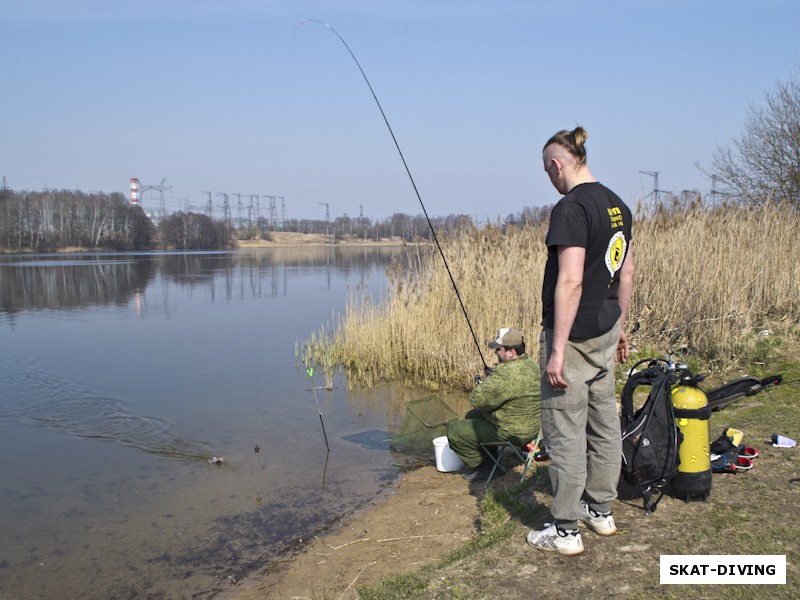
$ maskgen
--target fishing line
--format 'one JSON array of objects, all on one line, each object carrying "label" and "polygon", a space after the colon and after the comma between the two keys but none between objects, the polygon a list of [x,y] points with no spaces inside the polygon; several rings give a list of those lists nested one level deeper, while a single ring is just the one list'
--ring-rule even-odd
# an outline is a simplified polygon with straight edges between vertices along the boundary
[{"label": "fishing line", "polygon": [[336,35],[348,52],[355,63],[368,87],[388,129],[423,212],[449,277],[475,344],[485,369],[488,368],[480,346],[448,263],[415,182],[402,151],[386,115],[369,80],[355,55],[340,34],[329,24],[317,19],[308,19],[298,24],[295,29],[300,27],[309,22],[315,22],[323,25]]}]

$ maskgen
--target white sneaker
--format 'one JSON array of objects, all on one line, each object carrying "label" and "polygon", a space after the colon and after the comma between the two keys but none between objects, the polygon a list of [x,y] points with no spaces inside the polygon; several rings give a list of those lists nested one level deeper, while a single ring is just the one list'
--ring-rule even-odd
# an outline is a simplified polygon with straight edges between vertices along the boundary
[{"label": "white sneaker", "polygon": [[582,501],[582,513],[580,517],[580,522],[584,524],[589,529],[600,535],[607,536],[614,534],[617,530],[612,513],[602,514],[595,511],[586,503]]},{"label": "white sneaker", "polygon": [[545,524],[544,530],[531,530],[527,536],[527,543],[532,547],[547,551],[554,551],[564,555],[576,555],[582,553],[584,548],[581,536],[579,531],[568,531],[558,528],[555,523],[550,524]]}]

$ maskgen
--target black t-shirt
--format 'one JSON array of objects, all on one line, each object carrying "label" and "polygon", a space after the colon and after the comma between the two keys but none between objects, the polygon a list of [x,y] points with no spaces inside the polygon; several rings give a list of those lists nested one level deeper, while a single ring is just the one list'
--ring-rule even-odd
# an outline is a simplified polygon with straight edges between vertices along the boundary
[{"label": "black t-shirt", "polygon": [[555,288],[558,276],[558,246],[578,246],[586,249],[581,300],[569,337],[583,339],[596,337],[609,331],[620,317],[621,312],[618,301],[619,274],[632,238],[631,233],[632,214],[629,209],[616,194],[601,184],[595,182],[578,185],[559,201],[551,212],[549,228],[546,238],[548,253],[542,290],[543,318],[542,325],[547,328],[554,328],[554,304]]}]

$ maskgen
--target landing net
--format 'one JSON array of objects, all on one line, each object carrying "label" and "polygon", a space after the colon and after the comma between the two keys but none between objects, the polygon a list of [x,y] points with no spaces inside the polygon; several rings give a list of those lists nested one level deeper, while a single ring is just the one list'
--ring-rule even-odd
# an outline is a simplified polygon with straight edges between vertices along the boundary
[{"label": "landing net", "polygon": [[433,454],[433,439],[445,435],[447,422],[458,418],[457,413],[447,404],[437,396],[429,396],[424,398],[413,400],[406,403],[406,411],[403,423],[397,433],[391,440],[390,445],[391,449],[403,453],[423,457],[427,457]]}]

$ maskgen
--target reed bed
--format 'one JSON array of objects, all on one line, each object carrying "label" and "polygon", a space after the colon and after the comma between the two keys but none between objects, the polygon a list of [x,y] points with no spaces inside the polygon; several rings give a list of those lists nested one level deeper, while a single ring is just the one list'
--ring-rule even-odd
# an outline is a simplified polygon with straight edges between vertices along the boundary
[{"label": "reed bed", "polygon": [[796,334],[800,307],[800,263],[796,260],[800,249],[800,231],[797,209],[785,204],[771,203],[756,207],[726,206],[706,210],[698,204],[659,210],[652,217],[637,219],[634,247],[637,268],[631,320],[641,323],[641,339],[652,345],[671,350],[682,348],[703,360],[709,369],[728,370],[758,359],[760,340],[782,338]]},{"label": "reed bed", "polygon": [[[634,228],[636,278],[627,331],[637,322],[640,330],[630,338],[638,347],[663,352],[682,350],[697,358],[706,370],[727,370],[756,359],[765,339],[797,334],[800,311],[800,230],[797,211],[786,205],[768,203],[757,208],[732,206],[709,209],[698,205],[663,207],[646,218],[639,209]],[[329,332],[324,329],[303,344],[304,361],[320,360],[331,373],[335,364],[345,369],[349,381],[370,385],[382,380],[408,379],[434,389],[440,386],[470,388],[475,374],[481,373],[484,366],[444,265],[435,248],[408,246],[405,260],[394,263],[388,272],[388,292],[384,300],[376,303],[364,290],[355,292]],[[490,226],[466,230],[440,241],[486,362],[491,366],[495,358],[485,347],[500,326],[516,327],[525,333],[529,354],[538,358],[538,334],[541,315],[540,289],[546,257],[546,223],[519,228]]]}]

